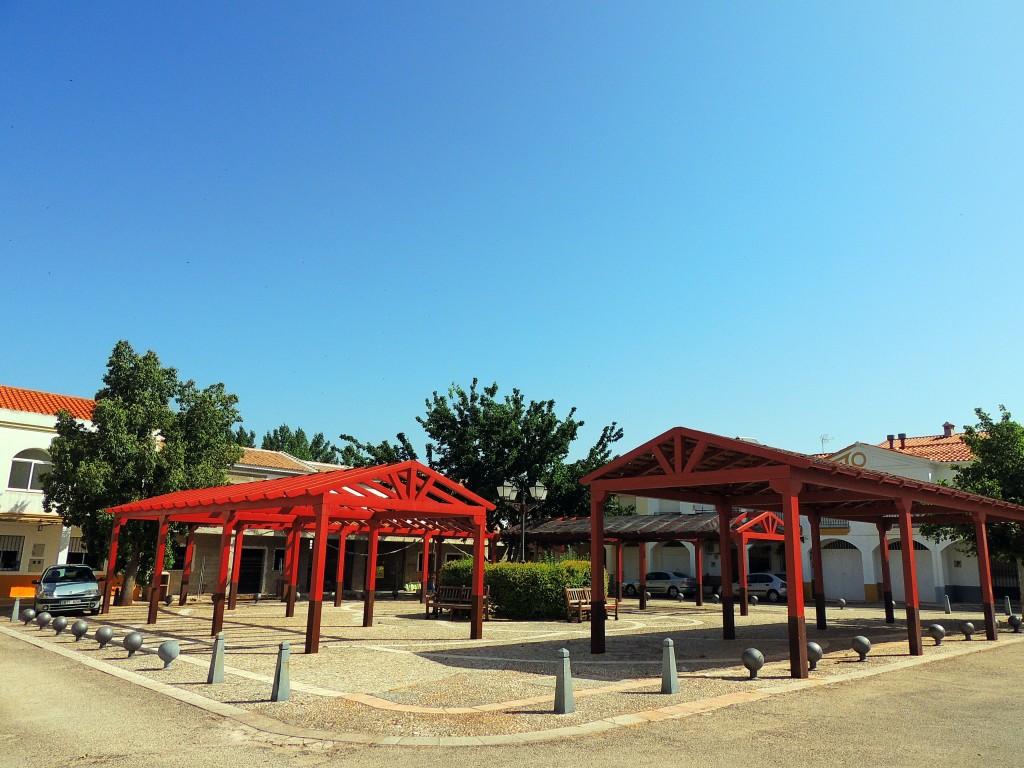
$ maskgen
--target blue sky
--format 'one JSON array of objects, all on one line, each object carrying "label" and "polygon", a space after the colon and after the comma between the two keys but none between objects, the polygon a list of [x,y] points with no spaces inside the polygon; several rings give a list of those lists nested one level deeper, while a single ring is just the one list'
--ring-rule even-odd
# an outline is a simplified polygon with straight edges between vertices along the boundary
[{"label": "blue sky", "polygon": [[1020,247],[1024,222],[1024,8],[1018,3],[656,3],[38,4],[0,4],[0,244],[7,307],[0,382],[82,396],[96,393],[111,348],[122,337],[203,385],[221,380],[239,396],[246,425],[261,434],[281,423],[377,441],[403,430],[422,442],[414,420],[432,391],[477,378],[579,410],[586,443],[613,419],[625,428],[624,450],[678,424],[808,452],[888,434],[934,434],[948,418],[959,426],[1002,403],[1024,418]]}]

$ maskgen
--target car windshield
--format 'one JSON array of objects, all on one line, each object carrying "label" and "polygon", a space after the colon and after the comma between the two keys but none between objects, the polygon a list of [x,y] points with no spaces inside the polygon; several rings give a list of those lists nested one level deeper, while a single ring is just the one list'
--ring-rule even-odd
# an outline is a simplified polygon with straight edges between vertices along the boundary
[{"label": "car windshield", "polygon": [[48,570],[44,575],[42,581],[49,584],[60,583],[89,581],[96,582],[95,577],[91,569],[85,566],[68,566],[70,567],[53,568]]}]

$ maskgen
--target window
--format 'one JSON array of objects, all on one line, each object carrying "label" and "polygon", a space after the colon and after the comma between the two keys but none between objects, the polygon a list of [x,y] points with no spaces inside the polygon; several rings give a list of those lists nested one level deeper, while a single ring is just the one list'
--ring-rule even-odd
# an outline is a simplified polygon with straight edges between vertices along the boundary
[{"label": "window", "polygon": [[273,571],[283,571],[283,569],[285,558],[285,549],[279,548],[274,550]]},{"label": "window", "polygon": [[49,454],[45,451],[38,449],[23,450],[15,456],[12,463],[8,487],[13,489],[42,491],[42,478],[51,471],[52,466]]},{"label": "window", "polygon": [[6,535],[0,537],[0,571],[19,571],[21,563],[22,553],[25,537],[19,536]]},{"label": "window", "polygon": [[103,557],[91,555],[87,550],[81,537],[71,537],[69,544],[66,562],[70,565],[77,564],[82,564],[98,570],[102,567],[103,561]]}]

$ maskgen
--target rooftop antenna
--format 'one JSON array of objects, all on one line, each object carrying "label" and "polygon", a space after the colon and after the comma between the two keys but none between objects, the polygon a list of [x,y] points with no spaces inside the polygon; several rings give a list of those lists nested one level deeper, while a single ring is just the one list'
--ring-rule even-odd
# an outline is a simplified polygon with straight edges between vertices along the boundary
[{"label": "rooftop antenna", "polygon": [[820,434],[820,438],[822,453],[826,453],[825,447],[827,443],[833,442],[833,437],[826,433]]}]

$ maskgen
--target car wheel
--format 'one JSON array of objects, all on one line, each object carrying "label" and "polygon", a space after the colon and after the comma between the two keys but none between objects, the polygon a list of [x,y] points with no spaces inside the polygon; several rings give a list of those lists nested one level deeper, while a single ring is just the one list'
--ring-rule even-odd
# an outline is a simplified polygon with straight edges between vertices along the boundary
[{"label": "car wheel", "polygon": [[673,585],[668,587],[667,593],[669,598],[675,599],[679,596],[679,592],[678,588]]},{"label": "car wheel", "polygon": [[636,597],[638,593],[636,587],[631,584],[627,584],[624,588],[625,595],[629,597]]},{"label": "car wheel", "polygon": [[767,590],[766,596],[767,600],[772,603],[777,603],[780,599],[780,595],[778,591],[774,589]]},{"label": "car wheel", "polygon": [[98,609],[90,609],[89,613],[91,614],[89,615],[95,616],[99,614],[100,610],[100,609],[96,608]]}]

